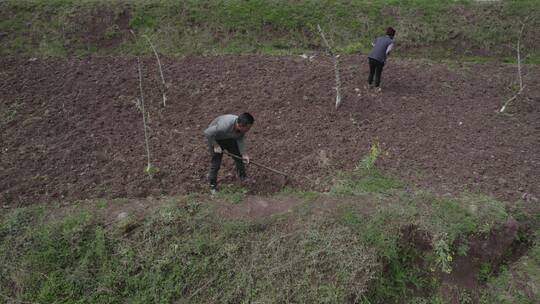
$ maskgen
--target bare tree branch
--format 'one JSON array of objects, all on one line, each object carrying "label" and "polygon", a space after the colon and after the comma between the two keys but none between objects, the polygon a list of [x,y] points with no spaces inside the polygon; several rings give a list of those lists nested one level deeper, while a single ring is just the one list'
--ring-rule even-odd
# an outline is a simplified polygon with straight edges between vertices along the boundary
[{"label": "bare tree branch", "polygon": [[325,36],[323,31],[319,24],[317,26],[320,34],[327,49],[333,60],[335,73],[336,85],[335,90],[336,88],[336,103],[335,105],[336,109],[340,106],[341,102],[341,91],[340,93],[341,83],[339,69],[339,60],[338,62],[339,55],[334,55],[334,53],[328,41]]},{"label": "bare tree branch", "polygon": [[520,90],[521,92],[523,89],[523,81],[522,77],[521,60],[521,53],[520,51],[522,34],[525,26],[525,23],[522,22],[521,24],[522,24],[518,38],[517,47],[517,54],[518,72],[518,76],[519,80]]},{"label": "bare tree branch", "polygon": [[165,91],[166,87],[166,85],[163,72],[162,70],[162,66],[160,61],[159,56],[156,50],[151,41],[147,35],[142,35],[148,42],[154,53],[156,57],[161,78],[162,85],[161,88],[162,94],[163,106],[166,106],[166,101],[167,99]]},{"label": "bare tree branch", "polygon": [[140,108],[142,113],[143,119],[143,125],[145,141],[146,146],[147,158],[147,163],[146,172],[150,172],[151,167],[150,156],[150,152],[148,136],[147,127],[146,117],[144,105],[144,97],[142,83],[142,76],[141,65],[139,57],[137,57],[138,70],[139,78],[139,86],[141,99],[140,100]]},{"label": "bare tree branch", "polygon": [[519,34],[516,49],[515,47],[516,52],[518,72],[519,90],[515,95],[506,101],[499,111],[499,113],[503,113],[506,109],[509,104],[516,99],[520,95],[521,95],[523,91],[526,86],[523,84],[522,67],[521,60],[522,62],[521,47],[521,41],[523,33],[528,17],[522,22],[521,21],[521,26]]}]

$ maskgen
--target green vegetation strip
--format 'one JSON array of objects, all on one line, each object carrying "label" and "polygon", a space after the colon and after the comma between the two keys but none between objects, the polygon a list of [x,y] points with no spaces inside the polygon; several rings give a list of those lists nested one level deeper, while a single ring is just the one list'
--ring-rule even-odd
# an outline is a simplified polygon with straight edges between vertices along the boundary
[{"label": "green vegetation strip", "polygon": [[[513,1],[460,1],[402,0],[398,1],[338,0],[317,1],[265,0],[187,0],[183,1],[167,0],[112,1],[96,0],[9,0],[0,2],[0,55],[73,56],[94,54],[103,55],[151,55],[151,51],[142,35],[150,37],[159,52],[171,56],[191,54],[203,54],[207,55],[249,53],[278,54],[291,54],[324,49],[316,28],[320,24],[340,53],[368,52],[373,37],[380,36],[388,25],[397,28],[397,42],[396,55],[436,59],[445,58],[469,58],[474,61],[485,61],[489,58],[516,58],[512,49],[517,41],[521,21],[527,21],[527,28],[536,28],[540,23],[540,13],[535,0]],[[529,54],[529,62],[539,62],[540,38],[527,33],[523,40],[523,52]],[[134,29],[138,38],[131,37],[128,29]]]},{"label": "green vegetation strip", "polygon": [[[8,302],[154,303],[158,302],[201,303],[217,302],[226,303],[342,303],[350,301],[363,303],[443,303],[438,288],[440,284],[438,273],[452,271],[453,256],[467,254],[467,248],[454,248],[455,240],[465,240],[469,235],[486,233],[505,222],[509,216],[502,203],[488,197],[470,194],[459,197],[439,197],[426,192],[405,190],[402,184],[377,172],[367,157],[347,182],[336,182],[338,189],[345,183],[355,191],[321,193],[287,190],[286,194],[303,202],[291,212],[262,219],[224,219],[219,210],[220,204],[236,205],[244,199],[245,190],[230,188],[224,193],[214,197],[198,194],[180,197],[162,198],[162,206],[138,216],[112,217],[107,208],[115,208],[116,201],[75,203],[75,207],[39,206],[13,209],[3,215],[0,224],[0,296]],[[501,276],[496,276],[487,271],[482,279],[488,286],[482,299],[488,303],[534,303],[534,288],[511,288],[525,282],[538,282],[540,259],[538,242],[528,256],[524,256],[518,265],[503,269]],[[432,249],[420,250],[412,243],[403,242],[401,229],[411,225],[420,231],[429,231]],[[334,207],[321,210],[320,201],[335,201]],[[515,216],[535,220],[531,215],[522,212]]]}]

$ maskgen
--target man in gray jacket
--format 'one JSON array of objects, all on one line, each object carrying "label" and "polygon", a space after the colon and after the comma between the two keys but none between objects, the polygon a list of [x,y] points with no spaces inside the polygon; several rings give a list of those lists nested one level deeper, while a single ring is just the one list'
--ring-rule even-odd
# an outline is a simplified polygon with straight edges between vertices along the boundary
[{"label": "man in gray jacket", "polygon": [[223,150],[227,150],[228,152],[241,158],[242,159],[234,158],[238,175],[242,181],[246,179],[246,174],[244,164],[249,164],[249,157],[245,152],[244,136],[250,129],[254,122],[254,118],[251,114],[246,112],[238,116],[230,114],[222,115],[213,120],[204,132],[207,138],[209,151],[211,156],[211,163],[208,177],[212,194],[217,190],[217,176],[222,162]]},{"label": "man in gray jacket", "polygon": [[386,28],[386,35],[379,37],[372,43],[373,47],[371,51],[368,56],[369,64],[369,69],[368,86],[372,88],[373,81],[375,81],[375,86],[379,92],[380,90],[380,84],[381,80],[382,72],[386,59],[393,47],[393,39],[395,34],[395,30],[391,27]]}]

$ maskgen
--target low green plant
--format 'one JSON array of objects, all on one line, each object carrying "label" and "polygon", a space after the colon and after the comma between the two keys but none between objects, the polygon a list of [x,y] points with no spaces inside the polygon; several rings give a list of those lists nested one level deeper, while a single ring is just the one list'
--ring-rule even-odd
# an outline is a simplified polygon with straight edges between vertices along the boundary
[{"label": "low green plant", "polygon": [[466,256],[468,252],[469,248],[468,244],[464,243],[459,245],[456,251],[456,254],[459,256]]},{"label": "low green plant", "polygon": [[246,188],[233,185],[223,185],[220,190],[219,190],[215,196],[216,198],[224,200],[233,204],[238,204],[243,201],[244,198],[248,191]]},{"label": "low green plant", "polygon": [[116,24],[114,24],[112,25],[106,29],[104,36],[107,39],[111,39],[121,37],[122,34],[118,25]]},{"label": "low green plant", "polygon": [[470,304],[474,303],[472,296],[470,292],[465,290],[461,290],[459,293],[459,300],[458,298],[459,304]]},{"label": "low green plant", "polygon": [[360,166],[356,168],[359,169],[363,169],[368,171],[368,172],[375,169],[375,163],[382,152],[378,142],[376,140],[371,146],[368,155],[361,160]]},{"label": "low green plant", "polygon": [[452,269],[451,265],[453,260],[452,252],[446,238],[446,234],[438,238],[440,239],[435,241],[433,251],[434,251],[435,265],[442,271],[446,273],[451,273]]},{"label": "low green plant", "polygon": [[101,209],[105,209],[108,205],[108,204],[107,200],[103,199],[99,200],[97,203],[97,207]]},{"label": "low green plant", "polygon": [[486,233],[495,227],[505,222],[508,218],[508,214],[506,211],[503,203],[488,196],[465,194],[459,197],[452,198],[444,197],[438,197],[431,194],[427,194],[415,203],[424,213],[421,218],[422,224],[435,234],[446,233],[448,244],[453,244],[459,235],[468,235],[474,233]]},{"label": "low green plant", "polygon": [[383,153],[377,141],[371,145],[368,155],[364,157],[352,173],[342,173],[337,176],[336,181],[330,192],[336,195],[357,195],[369,193],[389,193],[395,190],[401,189],[403,187],[403,183],[394,177],[383,175],[377,169],[375,164],[380,155]]},{"label": "low green plant", "polygon": [[350,205],[342,208],[338,220],[344,225],[351,227],[360,237],[365,245],[376,250],[378,258],[382,263],[384,271],[376,277],[366,297],[361,303],[398,303],[404,299],[413,298],[416,292],[425,292],[429,293],[435,290],[437,284],[423,261],[427,258],[426,253],[415,248],[414,244],[402,241],[400,231],[402,226],[414,219],[415,209],[399,204],[382,206],[378,206],[374,213],[364,214],[357,210],[358,206]]},{"label": "low green plant", "polygon": [[535,223],[537,231],[532,240],[532,245],[527,254],[514,263],[501,268],[495,275],[493,272],[490,265],[486,264],[481,266],[480,279],[484,281],[487,287],[483,292],[481,298],[481,303],[501,303],[505,304],[516,303],[522,303],[531,304],[540,302],[540,291],[537,286],[540,286],[540,228]]},{"label": "low green plant", "polygon": [[143,171],[152,178],[153,177],[160,172],[160,170],[157,166],[151,165],[149,162]]},{"label": "low green plant", "polygon": [[8,124],[14,120],[19,112],[22,108],[24,104],[22,100],[18,99],[16,99],[13,103],[9,104],[4,104],[0,105],[0,125],[4,125]]},{"label": "low green plant", "polygon": [[482,282],[486,282],[490,277],[492,274],[492,270],[493,272],[492,266],[490,263],[486,262],[481,264],[478,276],[478,280]]}]

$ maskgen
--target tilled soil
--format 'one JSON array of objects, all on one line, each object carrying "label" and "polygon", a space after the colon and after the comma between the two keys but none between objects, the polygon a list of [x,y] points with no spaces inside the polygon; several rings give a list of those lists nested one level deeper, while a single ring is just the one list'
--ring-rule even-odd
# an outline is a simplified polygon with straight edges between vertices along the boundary
[{"label": "tilled soil", "polygon": [[[363,88],[367,77],[367,58],[361,55],[340,57],[343,103],[339,110],[335,110],[334,74],[331,61],[323,55],[311,57],[237,56],[161,58],[165,76],[167,101],[163,107],[159,74],[154,57],[142,58],[144,100],[149,114],[151,163],[161,170],[152,180],[143,172],[146,164],[142,116],[135,103],[140,97],[136,58],[37,59],[0,57],[0,118],[1,135],[0,174],[0,202],[4,205],[23,205],[53,201],[106,197],[139,197],[164,194],[172,195],[207,189],[206,177],[209,160],[203,132],[212,119],[221,114],[248,111],[255,116],[256,123],[247,137],[248,152],[253,160],[290,174],[289,186],[326,191],[337,170],[352,170],[368,152],[371,144],[378,141],[384,152],[376,163],[383,172],[397,176],[412,184],[441,192],[478,191],[513,201],[521,197],[535,201],[540,195],[540,67],[526,65],[525,90],[523,96],[510,107],[509,114],[497,114],[502,103],[513,95],[512,83],[516,78],[516,68],[510,65],[488,64],[439,64],[427,62],[390,59],[383,72],[382,93]],[[251,166],[248,173],[255,181],[247,186],[252,193],[277,192],[285,183],[279,175]],[[226,157],[219,176],[221,184],[236,183],[233,162]]]}]

